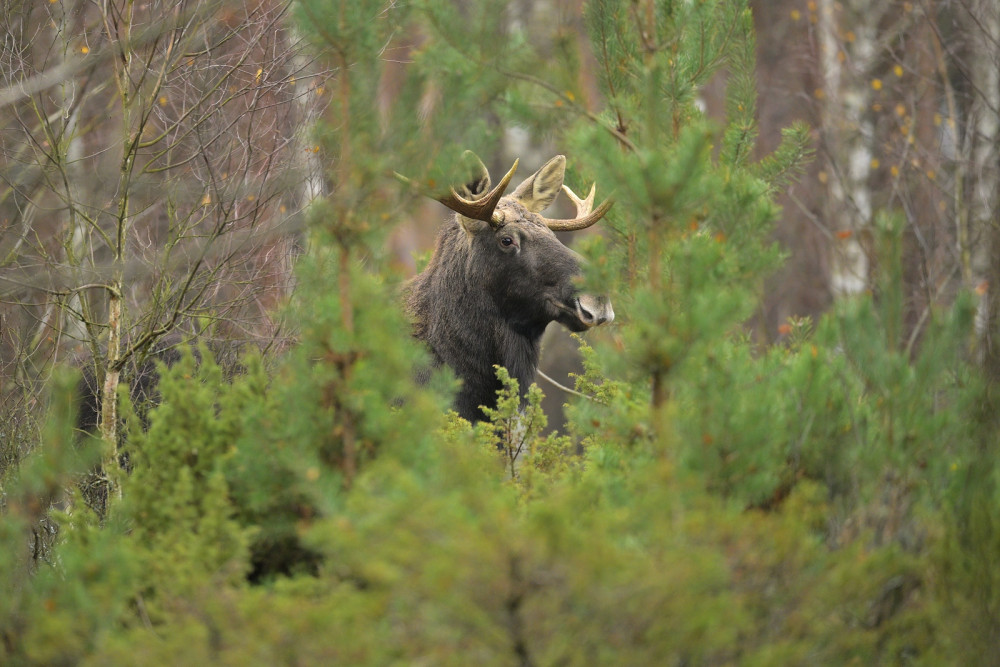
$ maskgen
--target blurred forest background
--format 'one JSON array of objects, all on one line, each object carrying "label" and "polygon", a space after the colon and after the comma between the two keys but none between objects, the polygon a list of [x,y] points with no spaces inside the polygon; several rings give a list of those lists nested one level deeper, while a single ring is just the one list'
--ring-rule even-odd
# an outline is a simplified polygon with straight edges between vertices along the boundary
[{"label": "blurred forest background", "polygon": [[[0,544],[0,661],[5,664],[230,663],[469,664],[1000,664],[1000,501],[996,455],[1000,437],[1000,6],[993,0],[706,0],[694,3],[662,0],[381,0],[13,0],[0,8]],[[397,287],[422,265],[447,211],[423,195],[449,182],[466,147],[483,156],[495,177],[520,157],[524,177],[555,153],[567,154],[569,184],[617,199],[605,223],[563,239],[589,258],[587,285],[611,295],[619,319],[585,341],[549,331],[541,368],[576,394],[540,382],[520,416],[516,400],[502,402],[493,423],[473,428],[446,414],[451,381],[444,375],[421,387],[411,380],[425,353],[407,337]],[[79,377],[93,394],[77,417]]]}]

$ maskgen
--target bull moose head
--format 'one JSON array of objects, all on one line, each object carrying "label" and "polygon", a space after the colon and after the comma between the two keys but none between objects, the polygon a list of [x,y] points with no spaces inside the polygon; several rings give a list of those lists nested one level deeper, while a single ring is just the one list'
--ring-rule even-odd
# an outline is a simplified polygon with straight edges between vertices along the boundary
[{"label": "bull moose head", "polygon": [[[577,287],[581,258],[558,240],[554,232],[585,229],[600,220],[612,206],[608,200],[593,210],[594,187],[586,198],[580,198],[564,185],[565,157],[560,155],[549,160],[508,195],[504,195],[517,167],[517,162],[492,190],[489,173],[477,156],[466,151],[471,176],[465,182],[436,199],[457,213],[440,231],[433,256],[425,270],[409,282],[404,290],[407,308],[414,322],[414,335],[428,345],[437,364],[447,364],[463,382],[454,404],[460,415],[473,422],[485,418],[479,406],[495,407],[500,385],[493,366],[504,366],[525,392],[537,371],[541,334],[553,320],[576,332],[612,321],[615,315],[607,298],[580,293]],[[541,214],[563,190],[576,205],[576,218],[566,220],[545,218]]]}]

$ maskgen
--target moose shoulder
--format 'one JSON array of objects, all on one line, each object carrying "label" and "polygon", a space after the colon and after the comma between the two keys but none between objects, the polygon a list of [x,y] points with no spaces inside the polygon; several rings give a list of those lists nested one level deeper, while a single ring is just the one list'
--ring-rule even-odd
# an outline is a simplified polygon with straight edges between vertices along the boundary
[{"label": "moose shoulder", "polygon": [[[437,199],[457,213],[439,232],[434,253],[426,269],[404,286],[405,303],[414,323],[414,335],[428,344],[436,363],[450,366],[463,383],[454,403],[459,415],[473,422],[484,419],[480,406],[495,407],[500,386],[493,366],[505,366],[524,392],[536,375],[542,333],[553,320],[576,332],[612,321],[614,313],[607,298],[580,293],[576,286],[581,258],[558,240],[553,231],[580,230],[595,223],[611,209],[608,201],[592,211],[594,188],[586,199],[579,198],[564,184],[565,159],[562,155],[552,158],[508,195],[504,194],[517,166],[517,162],[492,191],[489,173],[478,157],[466,152],[472,174],[467,183]],[[577,217],[570,220],[550,220],[539,214],[554,201],[561,189],[576,203]]]}]

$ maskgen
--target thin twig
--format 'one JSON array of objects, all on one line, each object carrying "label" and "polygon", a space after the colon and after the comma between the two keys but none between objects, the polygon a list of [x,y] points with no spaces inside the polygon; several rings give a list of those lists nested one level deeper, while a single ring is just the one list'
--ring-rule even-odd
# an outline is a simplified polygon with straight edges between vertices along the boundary
[{"label": "thin twig", "polygon": [[599,402],[591,396],[582,393],[566,386],[556,381],[539,369],[537,372],[538,375],[559,389],[565,392],[595,402]]}]

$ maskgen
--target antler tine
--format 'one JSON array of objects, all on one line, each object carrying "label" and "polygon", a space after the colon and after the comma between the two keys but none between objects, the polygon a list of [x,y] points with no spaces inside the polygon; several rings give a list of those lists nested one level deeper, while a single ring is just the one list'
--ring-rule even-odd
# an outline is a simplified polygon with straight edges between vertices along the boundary
[{"label": "antler tine", "polygon": [[455,192],[453,187],[448,194],[435,198],[450,209],[466,217],[486,222],[495,228],[503,221],[493,214],[499,201],[503,196],[518,166],[519,160],[515,159],[512,167],[503,178],[491,191],[481,198],[476,200],[469,200],[462,197]]},{"label": "antler tine", "polygon": [[596,185],[593,185],[586,199],[581,199],[567,186],[563,184],[563,189],[574,203],[577,209],[577,217],[567,220],[542,218],[543,223],[554,231],[574,231],[584,229],[594,224],[604,217],[613,205],[613,201],[609,199],[603,202],[591,213],[596,189]]},{"label": "antler tine", "polygon": [[592,209],[596,188],[596,184],[592,184],[592,186],[587,197],[583,200],[571,190],[568,185],[563,184],[562,189],[574,203],[576,207],[576,217],[582,217],[590,214]]}]

